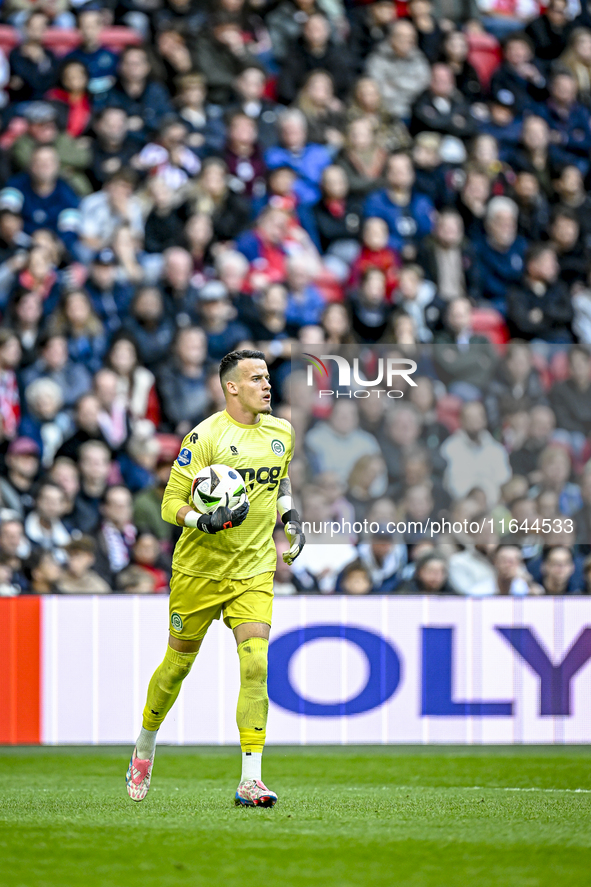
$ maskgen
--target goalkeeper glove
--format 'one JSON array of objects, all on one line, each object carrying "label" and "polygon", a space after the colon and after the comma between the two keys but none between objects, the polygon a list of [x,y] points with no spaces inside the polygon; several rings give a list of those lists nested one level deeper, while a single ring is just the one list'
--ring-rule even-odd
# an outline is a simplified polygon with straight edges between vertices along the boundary
[{"label": "goalkeeper glove", "polygon": [[249,502],[246,498],[243,503],[233,510],[225,506],[220,507],[212,514],[199,515],[196,522],[196,528],[208,534],[215,534],[221,531],[235,527],[243,523],[247,516],[250,508]]},{"label": "goalkeeper glove", "polygon": [[291,565],[301,552],[305,544],[305,536],[302,531],[302,525],[299,517],[296,519],[290,519],[285,522],[284,530],[290,546],[289,550],[282,555],[283,559],[286,564]]}]

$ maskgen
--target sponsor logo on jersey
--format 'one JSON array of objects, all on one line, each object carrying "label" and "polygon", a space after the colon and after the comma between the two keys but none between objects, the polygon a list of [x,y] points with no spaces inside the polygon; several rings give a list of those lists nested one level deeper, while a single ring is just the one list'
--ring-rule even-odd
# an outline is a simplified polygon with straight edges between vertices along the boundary
[{"label": "sponsor logo on jersey", "polygon": [[197,432],[193,432],[190,437],[190,442],[191,444],[195,444],[198,440],[198,434]]},{"label": "sponsor logo on jersey", "polygon": [[278,485],[278,480],[282,470],[282,466],[275,466],[271,467],[261,467],[257,469],[251,468],[237,468],[238,473],[242,476],[244,482],[245,488],[249,491],[253,489],[255,482],[262,485],[267,485],[267,490],[274,490]]},{"label": "sponsor logo on jersey", "polygon": [[235,445],[231,445],[230,448],[232,454],[234,455],[238,455],[238,450]]},{"label": "sponsor logo on jersey", "polygon": [[283,443],[278,439],[274,439],[271,444],[271,449],[275,455],[280,456],[285,453],[285,447]]},{"label": "sponsor logo on jersey", "polygon": [[171,624],[174,629],[179,632],[183,630],[183,622],[181,616],[177,613],[173,613],[171,616]]},{"label": "sponsor logo on jersey", "polygon": [[178,463],[182,468],[190,464],[192,458],[192,454],[188,448],[182,448],[177,458]]}]

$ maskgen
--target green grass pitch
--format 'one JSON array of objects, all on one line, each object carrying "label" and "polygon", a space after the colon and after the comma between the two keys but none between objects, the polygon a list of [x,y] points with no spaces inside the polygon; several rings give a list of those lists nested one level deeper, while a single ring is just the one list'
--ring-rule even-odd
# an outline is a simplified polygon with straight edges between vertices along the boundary
[{"label": "green grass pitch", "polygon": [[144,803],[132,803],[125,794],[124,778],[129,750],[120,748],[66,749],[0,749],[0,887],[226,887],[275,884],[281,887],[383,885],[387,887],[580,887],[591,885],[591,748],[349,748],[270,748],[265,752],[264,779],[280,796],[274,810],[236,809],[232,802],[239,772],[239,752],[227,749],[159,748],[150,792]]}]

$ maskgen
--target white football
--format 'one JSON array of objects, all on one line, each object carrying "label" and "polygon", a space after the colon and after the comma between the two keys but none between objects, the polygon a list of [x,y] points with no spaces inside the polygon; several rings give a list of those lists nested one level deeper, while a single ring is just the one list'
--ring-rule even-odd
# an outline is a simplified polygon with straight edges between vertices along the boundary
[{"label": "white football", "polygon": [[217,464],[206,467],[199,471],[192,484],[191,497],[196,510],[203,514],[213,514],[219,506],[226,506],[233,510],[246,500],[246,492],[243,479],[236,469],[223,465]]}]

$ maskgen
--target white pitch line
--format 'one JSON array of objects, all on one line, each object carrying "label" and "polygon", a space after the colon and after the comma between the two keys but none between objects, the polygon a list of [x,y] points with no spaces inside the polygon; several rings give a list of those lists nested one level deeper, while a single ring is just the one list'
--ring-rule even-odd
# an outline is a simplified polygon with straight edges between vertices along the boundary
[{"label": "white pitch line", "polygon": [[[522,792],[563,793],[591,794],[591,789],[579,788],[574,789],[566,788],[517,787],[487,786],[392,786],[391,788],[400,791],[412,791],[419,789],[438,790],[436,789],[451,790],[495,791],[510,792]],[[383,786],[383,790],[389,787]]]}]

